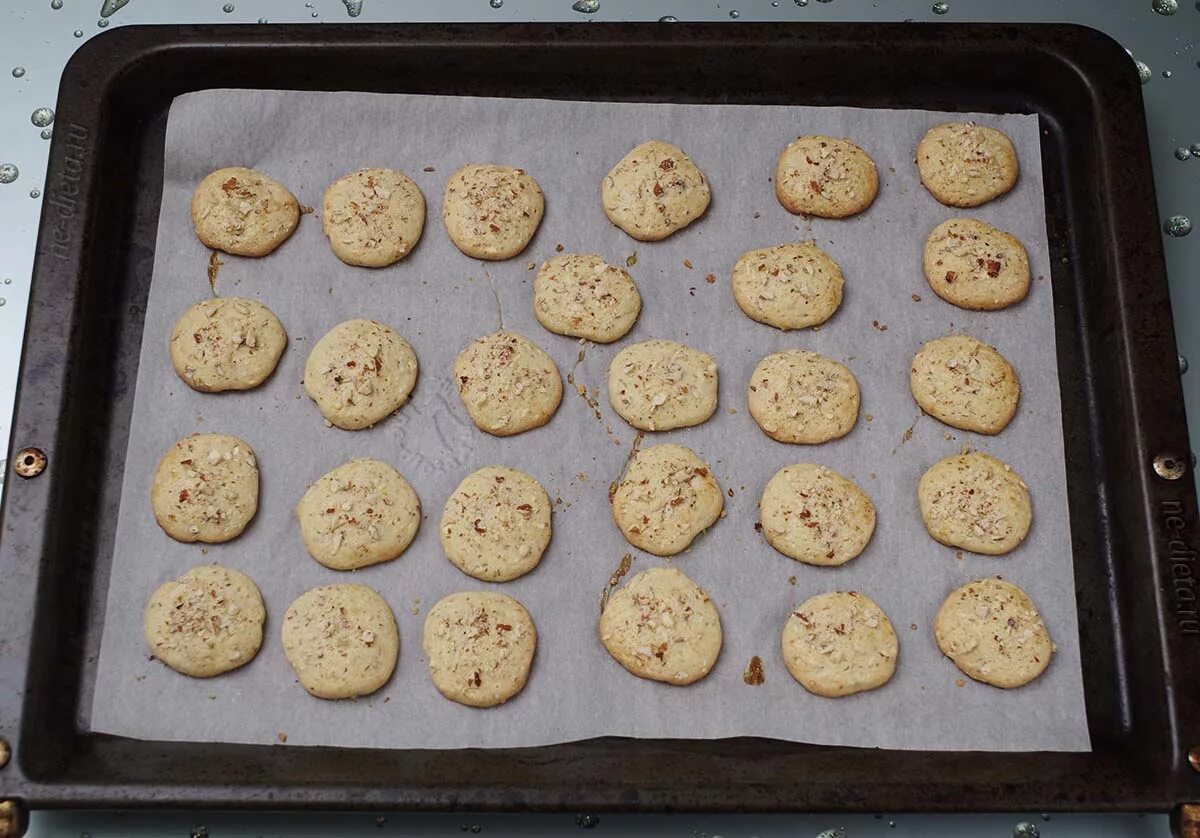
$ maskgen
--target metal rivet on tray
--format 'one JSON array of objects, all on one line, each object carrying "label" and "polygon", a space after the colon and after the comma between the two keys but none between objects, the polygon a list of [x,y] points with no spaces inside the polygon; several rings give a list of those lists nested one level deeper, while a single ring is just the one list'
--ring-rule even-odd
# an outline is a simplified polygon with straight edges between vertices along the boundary
[{"label": "metal rivet on tray", "polygon": [[9,762],[11,755],[11,749],[8,741],[0,737],[0,768],[6,767]]},{"label": "metal rivet on tray", "polygon": [[1193,746],[1188,753],[1188,761],[1194,771],[1200,772],[1200,746]]},{"label": "metal rivet on tray", "polygon": [[43,472],[47,464],[47,456],[41,449],[34,447],[28,447],[19,451],[15,456],[13,468],[17,475],[24,478],[34,478]]},{"label": "metal rivet on tray", "polygon": [[1186,461],[1182,458],[1173,454],[1164,453],[1159,455],[1154,458],[1153,465],[1154,470],[1160,477],[1170,480],[1175,480],[1179,479],[1184,475],[1186,468]]}]

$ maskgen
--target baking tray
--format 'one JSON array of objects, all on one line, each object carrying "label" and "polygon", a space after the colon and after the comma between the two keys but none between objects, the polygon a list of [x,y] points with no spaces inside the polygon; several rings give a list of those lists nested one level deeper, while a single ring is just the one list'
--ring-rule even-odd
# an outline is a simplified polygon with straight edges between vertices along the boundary
[{"label": "baking tray", "polygon": [[[591,25],[201,26],[119,28],[91,40],[73,57],[64,74],[46,186],[9,463],[24,445],[45,449],[50,465],[34,480],[9,476],[0,514],[0,731],[13,755],[0,774],[0,795],[24,806],[462,809],[783,811],[1162,810],[1200,798],[1200,774],[1189,766],[1188,750],[1200,740],[1200,681],[1186,667],[1200,649],[1193,579],[1197,507],[1139,85],[1132,61],[1115,41],[1083,27],[927,24],[595,24]],[[828,105],[1040,113],[1057,338],[1045,361],[1059,363],[1078,605],[1092,752],[1003,754],[895,751],[815,746],[752,738],[710,741],[603,739],[538,748],[438,751],[307,748],[138,741],[87,733],[83,674],[98,646],[126,447],[131,409],[159,208],[165,121],[173,96],[211,86],[611,100]]]}]

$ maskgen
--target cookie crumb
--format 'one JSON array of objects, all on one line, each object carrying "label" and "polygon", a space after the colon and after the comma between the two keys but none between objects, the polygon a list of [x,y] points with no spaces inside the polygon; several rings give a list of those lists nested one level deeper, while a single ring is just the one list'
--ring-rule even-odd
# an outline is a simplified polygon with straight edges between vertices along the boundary
[{"label": "cookie crumb", "polygon": [[555,251],[560,253],[564,251],[564,246],[562,243],[558,243],[555,248]]},{"label": "cookie crumb", "polygon": [[284,732],[277,732],[277,738],[280,743],[286,743],[288,738],[287,734]]},{"label": "cookie crumb", "polygon": [[300,204],[299,207],[300,214],[304,215],[311,214],[315,211],[313,207],[309,205]]},{"label": "cookie crumb", "polygon": [[910,623],[910,627],[909,625],[910,630],[918,630],[918,625],[915,623]]},{"label": "cookie crumb", "polygon": [[755,212],[751,215],[753,219],[757,219],[761,216],[759,212]]},{"label": "cookie crumb", "polygon": [[729,407],[726,412],[730,415],[736,415],[738,412],[736,408],[734,407]]},{"label": "cookie crumb", "polygon": [[639,252],[635,251],[626,258],[626,267],[632,267],[636,265],[638,261],[638,253]]},{"label": "cookie crumb", "polygon": [[961,679],[955,679],[955,686],[961,688],[965,686],[965,680]]},{"label": "cookie crumb", "polygon": [[912,294],[912,300],[915,302],[920,302],[922,298],[921,297],[920,295],[916,294]]},{"label": "cookie crumb", "polygon": [[432,166],[427,166],[423,168],[424,173],[425,172],[434,172],[436,171],[436,167]]},{"label": "cookie crumb", "polygon": [[788,581],[789,585],[794,586],[797,584],[797,577],[793,575],[788,577]]},{"label": "cookie crumb", "polygon": [[693,269],[693,265],[690,259],[684,258],[683,263],[684,267],[688,269]]},{"label": "cookie crumb", "polygon": [[714,274],[710,273],[705,276],[705,281],[709,284],[713,284],[716,282],[716,278]]},{"label": "cookie crumb", "polygon": [[763,663],[760,657],[756,655],[751,657],[748,665],[743,675],[743,680],[745,684],[753,686],[762,685],[765,681],[765,675],[763,669]]}]

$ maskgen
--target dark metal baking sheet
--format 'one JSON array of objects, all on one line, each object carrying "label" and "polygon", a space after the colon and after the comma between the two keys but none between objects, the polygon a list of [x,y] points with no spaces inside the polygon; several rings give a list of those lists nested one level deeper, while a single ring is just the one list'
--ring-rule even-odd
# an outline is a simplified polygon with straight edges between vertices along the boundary
[{"label": "dark metal baking sheet", "polygon": [[[1187,461],[1188,446],[1138,82],[1123,49],[1097,32],[1070,26],[616,24],[583,26],[128,27],[105,34],[81,48],[64,75],[48,177],[12,446],[39,445],[49,453],[50,467],[35,480],[8,479],[0,538],[0,733],[12,746],[14,759],[0,771],[0,793],[34,806],[199,805],[297,807],[788,810],[1165,809],[1200,792],[1186,752],[1200,728],[1200,684],[1183,669],[1200,633],[1192,584],[1197,503],[1191,479],[1161,479],[1151,464],[1160,453]],[[194,89],[223,86],[646,101],[780,103],[1038,113],[1040,117],[1075,569],[1092,753],[988,755],[833,748],[747,738],[704,742],[604,739],[533,749],[434,752],[145,742],[84,733],[81,676],[98,642],[125,453],[131,404],[158,212],[166,109],[174,96]]]}]

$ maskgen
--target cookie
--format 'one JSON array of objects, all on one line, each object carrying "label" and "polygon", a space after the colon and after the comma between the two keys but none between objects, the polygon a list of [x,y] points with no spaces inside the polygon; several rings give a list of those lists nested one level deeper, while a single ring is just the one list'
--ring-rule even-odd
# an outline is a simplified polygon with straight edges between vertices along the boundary
[{"label": "cookie", "polygon": [[395,559],[405,551],[415,536],[421,519],[420,502],[414,490],[401,474],[389,465],[376,459],[363,458],[350,461],[328,472],[310,486],[297,504],[295,511],[307,551],[321,564],[335,570],[351,570]]},{"label": "cookie", "polygon": [[876,513],[870,498],[854,483],[831,469],[810,462],[783,467],[768,481],[760,501],[762,531],[768,543],[782,554],[807,564],[833,566],[844,564],[860,554],[872,537],[876,520]]},{"label": "cookie", "polygon": [[471,418],[480,429],[495,436],[510,436],[539,427],[547,423],[557,410],[562,398],[562,382],[557,366],[547,353],[523,336],[514,332],[500,331],[478,338],[460,353],[454,362],[453,370],[459,393]]},{"label": "cookie", "polygon": [[789,672],[808,691],[820,696],[835,698],[875,689],[887,683],[895,672],[898,654],[898,640],[890,620],[879,605],[863,594],[851,591],[834,591],[811,597],[791,612],[783,629],[781,641],[783,658]]},{"label": "cookie", "polygon": [[1027,486],[1011,467],[994,457],[978,451],[945,458],[929,468],[919,480],[918,499],[924,523],[931,536],[943,544],[986,555],[1001,555],[1015,549],[1027,536],[1032,520],[1032,506]]},{"label": "cookie", "polygon": [[273,179],[249,168],[230,167],[216,170],[204,178],[196,188],[191,198],[190,209],[195,231],[204,245],[233,255],[259,257],[269,254],[290,237],[298,225],[300,215],[298,201],[284,186]]},{"label": "cookie", "polygon": [[268,307],[255,300],[231,297],[220,297],[201,301],[192,306],[176,321],[170,337],[169,348],[174,369],[181,379],[193,389],[204,392],[252,389],[262,383],[275,369],[287,343],[287,336],[281,323]]},{"label": "cookie", "polygon": [[604,211],[611,222],[633,238],[642,241],[658,241],[666,238],[704,215],[711,201],[711,191],[705,176],[688,155],[673,145],[659,141],[649,141],[635,147],[612,168],[602,181],[601,195]]},{"label": "cookie", "polygon": [[487,591],[455,593],[438,601],[429,611],[424,624],[423,647],[428,659],[430,677],[438,691],[446,698],[467,706],[485,708],[504,703],[522,691],[528,679],[537,644],[537,633],[530,615],[520,602],[503,594]]},{"label": "cookie", "polygon": [[974,680],[1004,688],[1016,688],[1036,680],[1049,665],[1055,646],[1034,604],[1023,590],[1009,582],[997,577],[977,580],[955,590],[945,600],[936,615],[934,629],[938,647],[965,674]]},{"label": "cookie", "polygon": [[622,268],[607,264],[597,254],[562,254],[544,262],[534,281],[534,314],[546,329],[557,334],[587,339],[599,343],[610,343],[624,336],[633,327],[641,308],[641,300],[637,287],[628,273]]},{"label": "cookie", "polygon": [[206,433],[189,435],[178,442],[159,459],[151,490],[151,504],[157,523],[173,539],[183,542],[222,543],[237,537],[256,514],[259,488],[259,474],[254,451],[241,439],[228,435]]},{"label": "cookie", "polygon": [[716,409],[718,396],[718,374],[715,359],[710,355],[671,340],[651,340],[627,346],[615,356],[609,366],[607,384],[610,403],[618,414],[636,428],[649,431],[662,431],[701,424],[709,418]]},{"label": "cookie", "polygon": [[441,544],[448,560],[468,575],[483,581],[499,582],[512,580],[533,570],[539,563],[551,537],[551,500],[542,485],[531,476],[515,469],[489,465],[465,477],[445,503],[440,526]]},{"label": "cookie", "polygon": [[373,693],[387,683],[395,667],[399,653],[399,635],[393,612],[385,600],[372,589],[360,584],[336,584],[311,589],[292,602],[284,616],[281,638],[285,654],[301,685],[313,696],[325,699],[353,698]]},{"label": "cookie", "polygon": [[780,154],[775,171],[775,192],[780,204],[791,213],[830,218],[842,218],[858,214],[871,205],[877,195],[879,182],[874,161],[863,149],[849,140],[819,135],[799,136],[788,144]]},{"label": "cookie", "polygon": [[346,264],[368,267],[386,267],[406,257],[416,245],[422,234],[426,215],[425,199],[418,186],[402,172],[385,168],[364,168],[335,180],[324,192],[322,218],[323,228],[335,255]]},{"label": "cookie", "polygon": [[544,196],[537,182],[523,170],[500,165],[472,164],[458,169],[449,178],[444,192],[443,219],[448,235],[459,250],[469,257],[487,260],[504,260],[514,257],[523,251],[535,234],[544,214]]},{"label": "cookie", "polygon": [[964,335],[952,335],[928,341],[914,356],[910,369],[910,389],[915,400],[922,410],[940,421],[953,427],[985,434],[996,434],[1003,430],[1015,414],[1020,396],[1019,380],[1011,364],[995,349],[972,337]]},{"label": "cookie", "polygon": [[1019,166],[1013,145],[1005,134],[995,129],[970,123],[944,123],[936,126],[928,131],[917,146],[916,157],[922,183],[938,201],[948,206],[975,207],[1010,191],[1018,180]]},{"label": "cookie", "polygon": [[678,569],[656,566],[637,574],[609,597],[599,620],[600,638],[608,653],[628,671],[641,678],[682,686],[698,681],[710,672],[720,653],[723,638],[720,618],[716,607],[706,592]]},{"label": "cookie", "polygon": [[835,261],[812,243],[789,243],[750,251],[743,254],[732,269],[732,288],[735,301],[745,314],[754,320],[784,330],[800,329],[818,325],[828,320],[840,306],[844,281],[839,267]]},{"label": "cookie", "polygon": [[343,322],[334,327],[315,343],[306,361],[304,388],[330,424],[346,430],[356,430],[372,426],[396,411],[406,403],[415,385],[418,373],[418,361],[410,345],[390,327],[373,320],[359,318]]},{"label": "cookie", "polygon": [[724,495],[708,465],[690,449],[677,444],[664,444],[641,449],[632,458],[611,499],[613,519],[628,541],[635,547],[660,556],[676,555],[686,549],[696,536],[714,523],[722,512]]},{"label": "cookie", "polygon": [[800,350],[786,350],[766,356],[754,369],[748,389],[748,409],[755,421],[767,435],[780,442],[817,444],[844,436],[852,429],[857,419],[860,401],[859,387],[855,377],[847,367],[815,352]]},{"label": "cookie", "polygon": [[1030,267],[1027,253],[1021,242],[1011,234],[972,218],[953,218],[937,226],[928,237],[924,250],[924,273],[931,288],[942,299],[962,308],[974,310],[998,310],[1014,304],[1026,298],[1030,285]]},{"label": "cookie", "polygon": [[160,586],[151,596],[144,613],[144,636],[154,656],[179,673],[200,678],[212,677],[242,666],[254,658],[261,646],[265,610],[259,590],[252,580],[241,572],[216,565],[204,565],[193,568],[183,575]]}]

